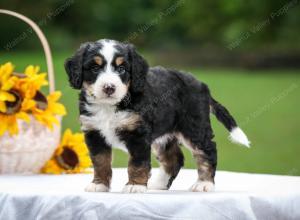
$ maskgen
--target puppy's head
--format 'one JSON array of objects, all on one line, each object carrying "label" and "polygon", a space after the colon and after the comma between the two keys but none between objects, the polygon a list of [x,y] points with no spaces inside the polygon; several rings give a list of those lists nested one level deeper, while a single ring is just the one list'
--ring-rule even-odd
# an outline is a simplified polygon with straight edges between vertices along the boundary
[{"label": "puppy's head", "polygon": [[146,76],[148,69],[148,65],[144,58],[137,53],[133,45],[105,39],[94,42],[83,43],[72,58],[68,58],[65,63],[65,68],[68,75],[71,86],[76,89],[81,89],[85,90],[87,94],[97,102],[114,105],[120,102],[125,97],[128,92],[135,93],[143,92]]}]

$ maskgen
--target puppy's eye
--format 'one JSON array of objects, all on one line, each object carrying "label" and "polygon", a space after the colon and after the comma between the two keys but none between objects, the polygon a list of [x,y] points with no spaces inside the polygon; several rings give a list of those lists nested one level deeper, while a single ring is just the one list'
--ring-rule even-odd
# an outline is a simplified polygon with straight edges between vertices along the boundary
[{"label": "puppy's eye", "polygon": [[122,66],[118,66],[118,72],[122,74],[124,74],[126,70],[125,71],[125,67],[121,65]]}]

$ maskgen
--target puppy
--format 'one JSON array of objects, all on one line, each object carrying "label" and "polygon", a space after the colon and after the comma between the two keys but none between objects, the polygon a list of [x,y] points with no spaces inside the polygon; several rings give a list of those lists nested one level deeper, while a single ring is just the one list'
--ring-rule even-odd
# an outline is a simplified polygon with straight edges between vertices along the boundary
[{"label": "puppy", "polygon": [[[227,110],[211,96],[207,85],[198,81],[190,74],[185,73],[160,67],[149,68],[147,62],[136,50],[133,45],[105,39],[94,42],[84,43],[71,58],[66,59],[65,68],[69,78],[70,85],[75,89],[81,89],[79,103],[81,128],[85,135],[85,140],[89,149],[94,168],[94,180],[86,187],[86,191],[93,192],[104,192],[109,191],[112,174],[111,164],[112,156],[112,147],[119,148],[129,153],[128,172],[128,181],[122,192],[133,193],[142,193],[148,189],[168,190],[180,169],[184,164],[184,157],[180,147],[181,143],[191,151],[197,164],[198,178],[196,182],[189,190],[194,191],[212,191],[214,187],[214,179],[217,162],[217,152],[210,120],[210,112],[214,114],[217,118],[230,132],[230,138],[234,142],[248,146],[250,142]],[[147,184],[150,176],[151,165],[150,160],[151,148],[160,163],[160,173],[154,182]]]}]

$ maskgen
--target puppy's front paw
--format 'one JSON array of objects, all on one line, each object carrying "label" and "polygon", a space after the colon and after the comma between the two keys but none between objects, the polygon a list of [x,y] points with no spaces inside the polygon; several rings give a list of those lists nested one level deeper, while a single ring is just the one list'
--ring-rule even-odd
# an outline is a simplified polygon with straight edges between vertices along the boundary
[{"label": "puppy's front paw", "polygon": [[213,183],[209,181],[197,181],[196,183],[191,186],[189,190],[195,192],[209,192],[214,191],[214,183]]},{"label": "puppy's front paw", "polygon": [[147,187],[144,185],[137,185],[127,184],[129,185],[125,185],[122,191],[124,193],[143,193],[147,191]]},{"label": "puppy's front paw", "polygon": [[148,189],[153,190],[168,190],[168,186],[171,176],[167,173],[161,168],[158,174],[154,179],[150,179],[148,183]]},{"label": "puppy's front paw", "polygon": [[150,184],[149,182],[148,189],[153,190],[168,190],[168,187],[164,184],[159,183],[161,182],[151,182]]},{"label": "puppy's front paw", "polygon": [[102,184],[103,183],[97,184],[92,182],[92,183],[89,184],[85,189],[86,192],[108,192],[109,190],[109,189],[106,185]]}]

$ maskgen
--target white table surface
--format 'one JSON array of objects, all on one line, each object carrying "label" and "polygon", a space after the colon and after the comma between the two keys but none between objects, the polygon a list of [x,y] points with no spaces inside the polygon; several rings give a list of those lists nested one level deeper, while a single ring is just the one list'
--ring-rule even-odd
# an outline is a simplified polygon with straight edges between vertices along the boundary
[{"label": "white table surface", "polygon": [[[92,180],[92,174],[62,175],[6,175],[0,176],[0,220],[20,219],[24,220],[37,219],[60,219],[64,220],[85,219],[131,219],[174,219],[178,220],[201,219],[295,219],[300,219],[300,177],[254,174],[217,171],[216,178],[216,191],[211,193],[198,193],[186,191],[197,178],[196,170],[182,169],[169,191],[149,191],[144,194],[124,194],[120,192],[127,180],[127,172],[125,168],[113,169],[112,192],[108,193],[88,193],[83,191],[84,187]],[[152,169],[153,178],[157,173],[158,169]]]}]

